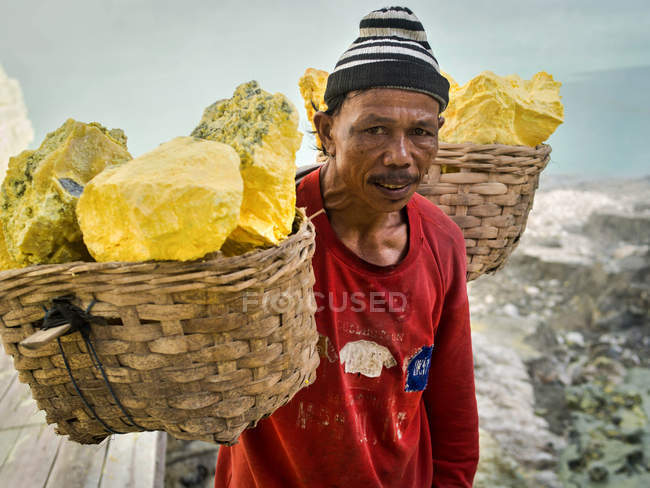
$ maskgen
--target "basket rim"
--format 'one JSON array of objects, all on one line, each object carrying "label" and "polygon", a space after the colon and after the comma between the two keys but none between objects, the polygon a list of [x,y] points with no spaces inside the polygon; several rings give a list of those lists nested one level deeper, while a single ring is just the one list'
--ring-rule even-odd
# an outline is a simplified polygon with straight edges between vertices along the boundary
[{"label": "basket rim", "polygon": [[306,215],[304,209],[296,207],[295,218],[300,224],[298,230],[292,233],[279,244],[271,247],[255,249],[240,255],[228,257],[217,251],[197,260],[183,261],[168,260],[162,261],[122,262],[108,262],[74,261],[65,263],[47,264],[37,264],[24,267],[0,271],[0,283],[21,278],[50,275],[56,273],[74,275],[110,270],[119,273],[145,272],[155,270],[163,273],[166,267],[171,271],[182,265],[193,268],[193,272],[218,268],[232,272],[249,264],[253,267],[257,267],[264,259],[281,252],[305,239],[313,238],[315,231],[313,225]]},{"label": "basket rim", "polygon": [[444,166],[457,168],[467,171],[489,172],[531,176],[542,172],[550,161],[551,146],[547,144],[541,144],[535,147],[516,145],[463,143],[455,144],[441,142],[433,166]]},{"label": "basket rim", "polygon": [[489,144],[483,144],[471,142],[455,143],[451,143],[440,140],[439,143],[439,148],[464,147],[472,147],[483,148],[483,150],[506,149],[510,149],[517,148],[537,152],[535,151],[550,149],[551,147],[548,143],[544,142],[536,146],[518,145],[511,145],[495,143]]},{"label": "basket rim", "polygon": [[[460,159],[469,154],[490,155],[496,157],[538,159],[543,160],[548,158],[552,150],[551,146],[544,143],[534,147],[519,145],[489,144],[461,143],[456,144],[440,142],[438,151],[434,164],[440,161],[446,164],[461,164],[465,161],[460,160],[454,161],[454,159]],[[483,163],[487,165],[496,163],[493,161],[474,161],[475,165]]]}]

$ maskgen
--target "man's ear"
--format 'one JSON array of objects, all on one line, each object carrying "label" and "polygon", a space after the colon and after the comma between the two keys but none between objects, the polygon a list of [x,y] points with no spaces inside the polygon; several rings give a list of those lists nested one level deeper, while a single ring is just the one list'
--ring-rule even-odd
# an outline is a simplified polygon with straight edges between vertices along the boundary
[{"label": "man's ear", "polygon": [[332,136],[333,117],[321,111],[314,113],[313,121],[315,128],[324,150],[330,155],[335,155],[335,147]]},{"label": "man's ear", "polygon": [[441,129],[443,126],[445,122],[445,117],[440,115],[438,118],[438,129]]}]

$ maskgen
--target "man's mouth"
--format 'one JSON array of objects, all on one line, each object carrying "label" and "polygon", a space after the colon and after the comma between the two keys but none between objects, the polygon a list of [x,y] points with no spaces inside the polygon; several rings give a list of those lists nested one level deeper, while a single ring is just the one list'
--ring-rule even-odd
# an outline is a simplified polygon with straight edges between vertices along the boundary
[{"label": "man's mouth", "polygon": [[414,183],[413,179],[394,179],[388,180],[376,178],[370,181],[386,198],[393,200],[405,198],[411,191]]},{"label": "man's mouth", "polygon": [[391,190],[397,190],[402,189],[410,185],[410,182],[400,184],[384,183],[376,182],[375,184],[381,187]]}]

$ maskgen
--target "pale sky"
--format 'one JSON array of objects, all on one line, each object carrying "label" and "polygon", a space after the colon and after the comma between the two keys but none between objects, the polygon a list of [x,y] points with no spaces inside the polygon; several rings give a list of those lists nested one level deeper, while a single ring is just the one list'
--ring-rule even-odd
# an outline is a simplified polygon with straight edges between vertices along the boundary
[{"label": "pale sky", "polygon": [[[200,118],[204,107],[218,99],[227,98],[238,84],[255,78],[266,91],[286,93],[300,111],[302,132],[309,128],[296,82],[307,67],[331,70],[340,55],[358,35],[358,22],[368,11],[392,4],[374,1],[221,1],[85,0],[31,1],[0,0],[0,63],[10,77],[20,81],[36,136],[32,146],[37,148],[46,133],[59,127],[68,117],[124,129],[134,157],[178,135],[188,135]],[[421,19],[441,68],[462,84],[486,68],[502,75],[516,73],[525,78],[543,69],[561,81],[566,119],[549,141],[553,148],[552,161],[546,172],[631,177],[650,174],[650,163],[644,144],[650,125],[650,3],[641,0],[605,1],[509,0],[442,2],[429,0],[403,2]],[[313,139],[306,134],[296,163],[307,164],[314,160]]]}]

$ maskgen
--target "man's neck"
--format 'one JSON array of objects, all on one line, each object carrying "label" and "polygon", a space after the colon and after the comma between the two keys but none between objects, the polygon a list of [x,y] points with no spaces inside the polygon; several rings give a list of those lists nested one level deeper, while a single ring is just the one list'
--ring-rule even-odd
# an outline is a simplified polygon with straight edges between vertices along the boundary
[{"label": "man's neck", "polygon": [[406,256],[408,249],[408,219],[405,208],[394,212],[379,212],[367,206],[357,195],[351,194],[337,174],[335,165],[328,163],[321,168],[320,175],[320,187],[323,200],[323,205],[333,230],[344,244],[358,256],[368,262],[381,266],[395,265]]}]

